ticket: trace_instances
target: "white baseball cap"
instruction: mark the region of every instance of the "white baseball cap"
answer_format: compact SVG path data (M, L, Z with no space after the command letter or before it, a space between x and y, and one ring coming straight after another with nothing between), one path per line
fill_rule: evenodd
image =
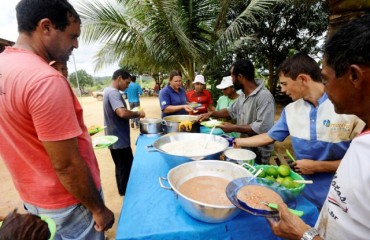
M233 86L233 84L232 77L230 76L226 76L228 77L223 77L223 78L220 84L215 87L218 89L225 89L231 86Z
M203 75L196 75L195 80L194 78L193 84L196 83L200 83L204 85L205 83L206 85L205 80Z

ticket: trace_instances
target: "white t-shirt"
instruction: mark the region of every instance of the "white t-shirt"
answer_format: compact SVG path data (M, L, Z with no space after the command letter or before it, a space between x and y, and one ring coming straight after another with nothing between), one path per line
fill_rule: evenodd
M328 195L317 222L316 227L319 231L322 238L326 240L331 239L370 239L370 145L370 132L369 130L362 133L358 136L354 138L337 171L332 181Z

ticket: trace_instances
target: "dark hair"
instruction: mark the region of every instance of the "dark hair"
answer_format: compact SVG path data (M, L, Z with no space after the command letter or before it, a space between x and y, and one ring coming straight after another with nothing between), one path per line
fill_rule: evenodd
M129 72L123 69L120 69L116 70L113 74L112 79L115 80L120 76L124 79L132 78Z
M48 18L54 24L56 29L64 31L66 27L70 24L69 17L74 17L74 21L82 22L81 21L78 14L70 3L66 0L21 0L16 7L16 13L18 24L18 32L27 32L29 33L35 30L38 23L41 19Z
M136 76L135 75L131 75L131 80L132 82L136 82Z
M48 227L47 223L41 220L38 216L31 214L19 214L15 211L9 214L3 221L2 225L0 228L0 239L4 239L21 240L25 239L34 240L45 240L49 239L51 234Z
M328 66L334 69L336 77L342 76L351 64L362 64L368 66L370 65L370 14L367 14L342 26L330 39L328 39L324 47L324 57Z
M277 72L279 76L282 74L287 77L292 78L290 79L296 80L299 74L306 74L310 76L315 82L322 82L321 74L321 70L318 64L314 59L303 53L298 53L286 59L282 62L278 68Z
M244 77L250 81L254 81L254 77L255 71L253 63L248 59L244 59L246 60L239 60L233 63L232 65L233 71L232 69L232 74L236 76L239 74L243 75Z
M182 77L181 72L176 70L172 70L169 75L169 80L172 80L173 77L178 76Z

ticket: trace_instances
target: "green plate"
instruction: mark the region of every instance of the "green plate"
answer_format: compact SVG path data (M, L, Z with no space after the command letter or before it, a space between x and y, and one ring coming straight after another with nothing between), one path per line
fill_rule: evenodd
M103 131L106 127L107 126L99 126L95 125L97 126L92 126L88 128L88 131L90 135L91 136L99 132Z
M95 138L92 140L92 144L94 149L100 149L108 147L118 141L118 137L112 135L108 135L106 136L99 136Z

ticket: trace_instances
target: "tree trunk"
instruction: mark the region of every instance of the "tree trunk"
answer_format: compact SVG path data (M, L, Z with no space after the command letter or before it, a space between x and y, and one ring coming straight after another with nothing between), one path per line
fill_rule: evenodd
M275 92L275 87L276 89L275 85L276 85L274 81L274 67L273 58L269 57L268 58L268 68L269 72L268 83L268 87L270 91L274 96Z

